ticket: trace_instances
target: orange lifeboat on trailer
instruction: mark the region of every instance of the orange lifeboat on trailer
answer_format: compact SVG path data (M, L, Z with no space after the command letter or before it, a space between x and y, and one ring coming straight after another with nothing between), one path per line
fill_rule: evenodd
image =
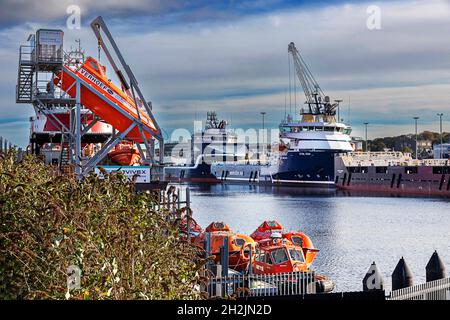
M152 120L142 108L142 102L137 99L138 107L137 109L134 100L127 90L126 92L116 86L110 81L106 75L106 67L102 65L92 57L88 57L86 61L79 68L75 69L66 65L60 73L55 75L54 83L64 91L72 98L76 98L76 87L75 82L78 77L81 81L81 93L80 97L82 105L90 110L112 126L120 132L124 132L134 122L128 116L136 119L140 117L143 127L143 134L147 140L154 134L158 134L158 130ZM129 139L139 143L143 141L139 128L136 126L125 136Z
M305 258L305 261L309 269L319 250L315 248L310 238L305 234L301 232L285 232L283 226L276 221L272 220L273 221L265 221L250 235L255 241L260 242L260 241L270 239L273 233L280 233L282 238L288 240L294 244L301 247Z
M220 248L223 246L224 238L228 236L229 260L229 267L238 271L244 271L251 262L250 257L254 257L256 242L249 236L232 232L228 225L222 222L213 222L205 229L205 233L203 233L198 237L193 240L198 246L204 247L206 237L206 233L210 233L211 239L211 255L215 255L215 262L220 264ZM250 256L250 244L251 246L252 253Z
M141 159L139 151L133 147L132 141L120 141L113 150L108 153L108 157L115 163L119 165L126 166L137 164Z

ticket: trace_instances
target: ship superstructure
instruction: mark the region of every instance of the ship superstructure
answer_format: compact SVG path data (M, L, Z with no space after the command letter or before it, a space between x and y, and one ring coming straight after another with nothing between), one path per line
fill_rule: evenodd
M183 182L216 183L220 180L212 173L211 168L212 164L219 163L237 162L241 160L245 157L245 146L242 144L238 144L238 139L236 135L227 129L227 122L224 120L219 120L215 111L207 112L207 117L204 128L196 132L191 136L190 145L190 150L186 153L188 158L184 165L168 166L164 167L164 175L167 180L175 182Z
M279 127L280 131L280 151L270 157L270 162L262 165L258 164L218 164L212 169L222 181L231 182L256 183L282 185L334 187L334 158L337 153L353 151L350 138L351 128L343 123L336 121L336 113L340 100L331 101L329 96L325 95L292 41L288 46L288 52L295 67L295 74L305 95L305 107L301 108L300 119L296 120L290 115L286 115Z

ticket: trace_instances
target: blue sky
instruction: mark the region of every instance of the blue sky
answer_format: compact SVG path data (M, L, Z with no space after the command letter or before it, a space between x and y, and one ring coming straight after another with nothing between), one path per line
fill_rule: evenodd
M116 0L95 2L84 0L75 1L49 0L36 2L7 0L0 2L0 62L4 71L0 81L0 135L20 145L26 145L29 130L27 118L33 114L32 106L16 105L14 96L19 45L24 43L28 35L41 27L62 28L65 32L65 45L66 51L79 37L88 54L96 56L96 43L88 24L96 15L104 17L129 64L134 72L146 97L153 102L155 115L168 137L176 127L192 130L194 118L203 119L207 110L215 110L234 127L245 128L261 126L260 111L267 112L266 123L275 128L283 116L285 97L288 81L287 46L290 41L294 41L323 89L334 99L340 98L344 100L341 114L354 128L355 135L363 135L363 122L370 122L369 137L384 136L413 132L413 115L420 115L420 129L438 129L436 112L444 112L444 129L450 131L450 41L446 38L450 31L450 5L448 0L406 1L290 1L274 0L238 1ZM82 27L78 30L67 30L65 23L67 18L66 9L69 4L80 5ZM367 30L367 8L375 3L381 10L381 30ZM299 88L297 101L304 100Z

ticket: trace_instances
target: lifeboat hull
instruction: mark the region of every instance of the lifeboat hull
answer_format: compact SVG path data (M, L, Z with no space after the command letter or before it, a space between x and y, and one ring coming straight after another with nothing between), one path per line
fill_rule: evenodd
M119 165L126 166L132 165L140 161L140 155L137 149L131 148L133 149L124 150L120 150L112 151L108 153L108 157L115 163Z
M72 98L76 98L76 77L84 81L81 85L81 94L80 98L83 106L89 109L120 132L123 132L131 126L134 122L127 115L133 118L138 118L138 116L134 102L129 96L110 82L102 73L105 69L96 60L90 57L78 70L73 70L65 66L62 72L55 77L55 84L68 94ZM147 140L158 132L151 119L143 112L139 111L139 115L144 127L143 134ZM125 137L135 142L143 142L142 137L136 125ZM112 107L111 103L117 106L117 108Z

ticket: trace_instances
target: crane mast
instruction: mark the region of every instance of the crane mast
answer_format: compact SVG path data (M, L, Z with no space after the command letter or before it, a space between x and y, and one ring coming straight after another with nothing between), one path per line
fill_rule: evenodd
M288 46L288 53L292 56L295 72L303 89L306 99L305 104L307 104L309 109L309 114L316 114L335 115L336 113L337 103L331 104L329 96L326 96L322 90L302 57L292 41Z

